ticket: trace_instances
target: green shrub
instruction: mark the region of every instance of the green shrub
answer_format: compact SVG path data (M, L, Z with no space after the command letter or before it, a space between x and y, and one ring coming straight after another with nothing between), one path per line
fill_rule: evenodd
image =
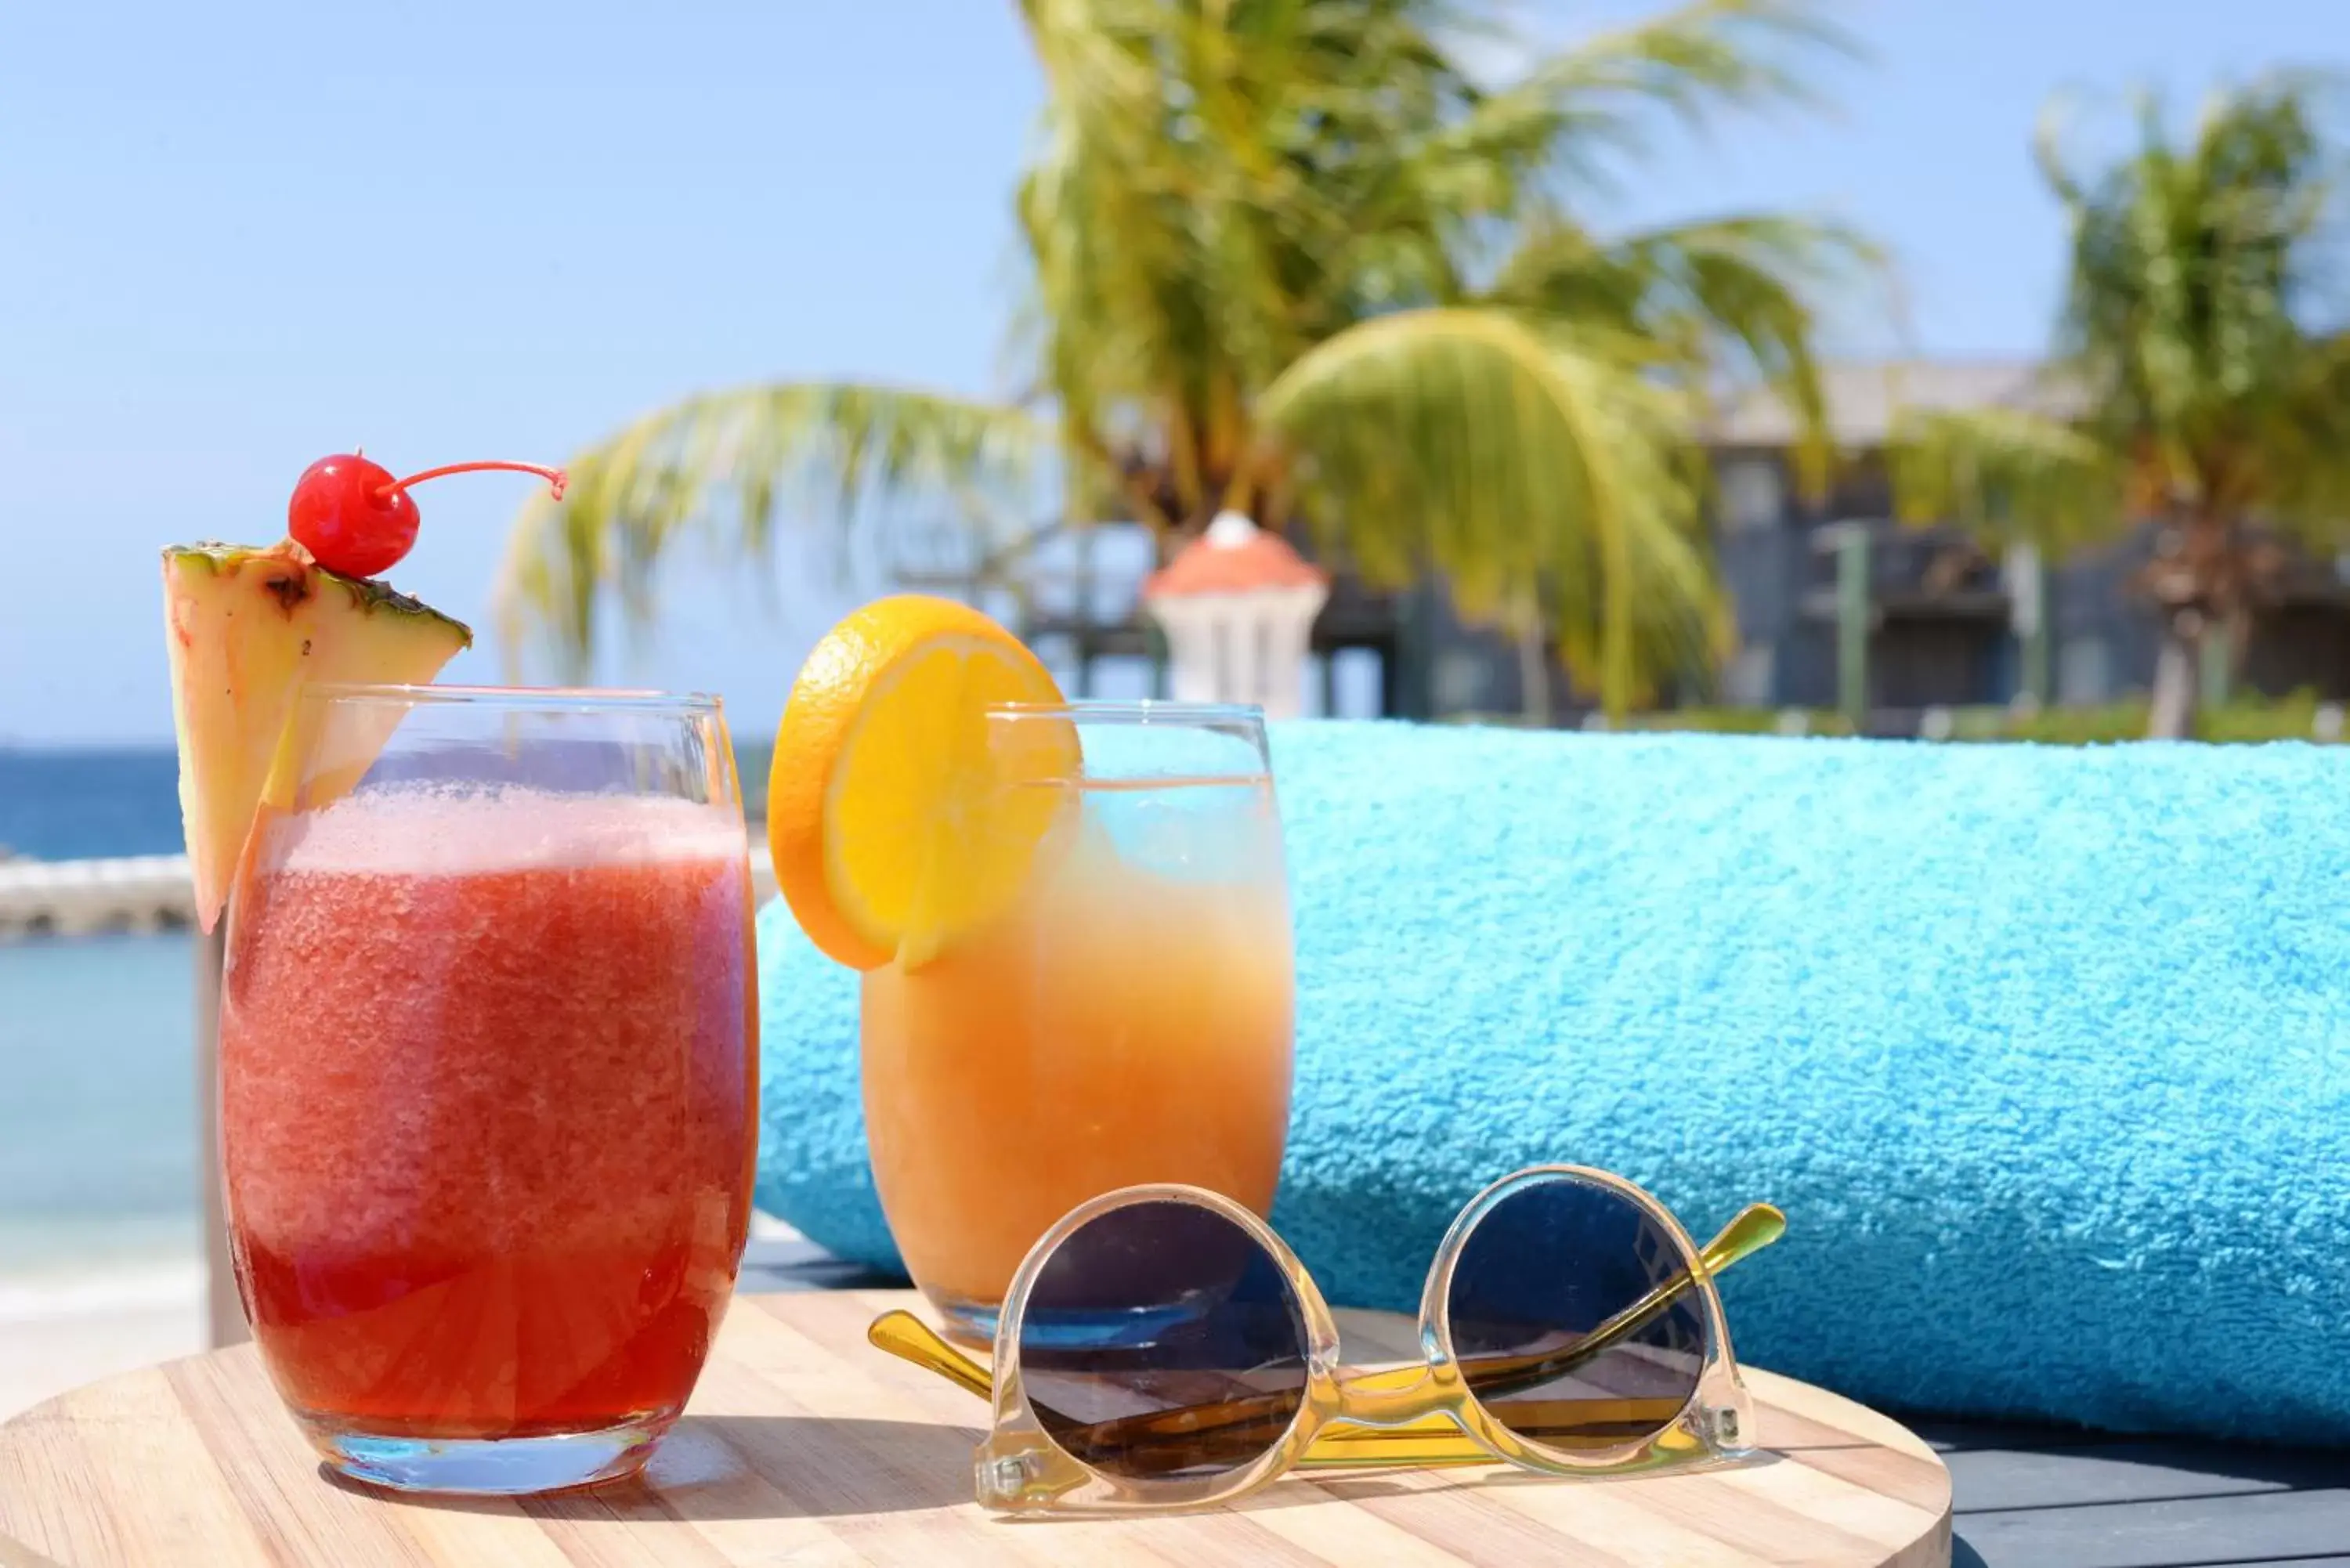
M1994 710L1998 721L1990 733L1963 737L1970 740L2004 741L2065 745L2111 743L2143 740L2147 731L2148 707L2143 701L2076 707L2049 707L2034 712Z
M2314 691L2304 690L2280 698L2264 698L2255 695L2238 698L2220 707L2203 711L2199 717L2198 738L2210 742L2234 742L2316 739L2315 727L2319 699Z
M1832 711L1728 708L1693 708L1633 715L1623 727L1630 730L1701 732L1720 734L1780 734L1784 718L1790 715L1801 717L1802 733L1813 736L1839 736L1850 734L1850 727L1841 714Z

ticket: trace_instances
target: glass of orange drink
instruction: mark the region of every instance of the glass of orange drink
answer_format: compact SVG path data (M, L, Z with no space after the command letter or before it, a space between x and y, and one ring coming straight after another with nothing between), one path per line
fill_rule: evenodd
M1264 1213L1274 1198L1286 1134L1292 1075L1293 966L1282 837L1260 717L1250 709L1153 704L991 708L986 719L997 749L1026 750L1025 730L1059 725L1076 733L1080 754L1066 770L1023 769L1014 788L1050 799L1054 822L1016 894L991 919L924 962L893 962L863 977L861 1062L868 1134L878 1191L909 1272L962 1338L992 1340L994 1312L1027 1250L1070 1207L1107 1190L1140 1182L1183 1182L1211 1189Z
M768 815L780 886L816 945L862 971L861 1056L868 1147L879 1195L905 1266L958 1339L984 1344L1020 1261L1053 1222L1083 1199L1137 1182L1181 1182L1212 1189L1263 1213L1272 1204L1285 1142L1292 1082L1293 956L1283 841L1261 714L1253 708L1178 703L1066 703L1029 651L975 610L912 596L867 607L818 648L795 689L781 731ZM1133 1314L1097 1321L1072 1297L1068 1336L1115 1335ZM1103 1282L1107 1301L1139 1299L1128 1279Z

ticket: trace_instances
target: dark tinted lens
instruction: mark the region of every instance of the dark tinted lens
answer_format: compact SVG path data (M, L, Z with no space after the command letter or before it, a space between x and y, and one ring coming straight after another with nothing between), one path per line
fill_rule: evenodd
M1470 1387L1494 1418L1523 1438L1558 1449L1606 1449L1649 1438L1672 1423L1696 1389L1706 1349L1706 1324L1679 1246L1628 1199L1580 1179L1557 1179L1522 1188L1491 1210L1469 1236L1451 1282L1449 1303L1452 1345Z
M1041 1272L1026 1304L1020 1351L1023 1377L1032 1407L1047 1432L1065 1450L1103 1472L1131 1479L1188 1480L1241 1469L1280 1441L1297 1412L1306 1386L1306 1334L1299 1304L1270 1256L1241 1228L1215 1212L1187 1203L1157 1201L1129 1205L1093 1220L1065 1240Z

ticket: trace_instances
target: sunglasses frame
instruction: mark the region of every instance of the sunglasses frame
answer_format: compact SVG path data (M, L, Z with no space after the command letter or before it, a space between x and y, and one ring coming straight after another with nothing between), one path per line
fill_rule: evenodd
M993 1377L905 1312L888 1314L868 1331L873 1344L993 1397L994 1425L974 1458L977 1501L995 1511L1116 1514L1213 1506L1240 1500L1292 1469L1506 1463L1556 1477L1608 1475L1734 1460L1752 1452L1753 1403L1739 1374L1713 1273L1783 1234L1784 1218L1766 1204L1749 1207L1702 1251L1669 1210L1638 1185L1595 1168L1555 1163L1523 1168L1489 1186L1460 1210L1437 1251L1427 1277L1418 1324L1422 1363L1342 1378L1337 1325L1322 1294L1292 1251L1263 1220L1237 1201L1201 1188L1167 1184L1131 1187L1098 1196L1066 1214L1029 1251L1009 1289L997 1326ZM1029 1297L1044 1266L1070 1234L1104 1215L1137 1204L1170 1201L1208 1209L1242 1229L1271 1258L1296 1300L1304 1326L1307 1386L1284 1435L1249 1463L1216 1476L1171 1480L1117 1477L1077 1459L1054 1439L1037 1417L1024 1388L1019 1351ZM1673 1417L1647 1438L1573 1451L1519 1437L1486 1410L1467 1384L1452 1345L1449 1296L1467 1240L1501 1204L1530 1189L1562 1180L1585 1182L1634 1205L1679 1252L1684 1271L1612 1319L1628 1332L1693 1287L1707 1338L1693 1392Z

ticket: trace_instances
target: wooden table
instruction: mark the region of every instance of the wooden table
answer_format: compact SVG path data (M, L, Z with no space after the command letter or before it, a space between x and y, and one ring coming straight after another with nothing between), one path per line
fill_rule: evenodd
M466 1568L728 1568L754 1564L1066 1564L1075 1568L1199 1563L1339 1565L1538 1564L1939 1568L1950 1562L1950 1477L1929 1446L1891 1420L1830 1394L1763 1372L1751 1373L1766 1455L1737 1469L1610 1481L1557 1482L1500 1469L1332 1473L1286 1480L1234 1511L1130 1521L1007 1521L985 1515L972 1501L971 1454L987 1414L981 1400L867 1346L863 1329L880 1310L918 1303L910 1292L837 1291L745 1296L735 1304L689 1415L657 1453L643 1480L539 1500L455 1501L398 1497L328 1478L277 1403L249 1345L131 1374L69 1394L0 1427L0 1541L16 1538L18 1555L82 1568L120 1564ZM1367 1363L1402 1358L1413 1336L1405 1319L1341 1312L1348 1355Z

